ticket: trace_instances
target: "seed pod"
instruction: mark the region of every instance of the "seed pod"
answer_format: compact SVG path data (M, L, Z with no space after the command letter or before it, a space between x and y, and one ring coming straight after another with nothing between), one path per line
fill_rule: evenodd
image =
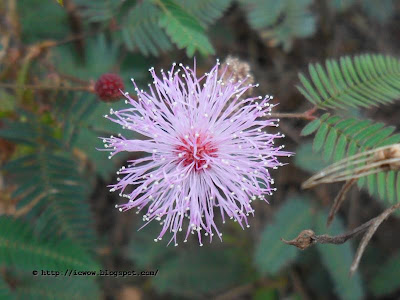
M123 97L121 92L124 88L124 84L120 76L116 74L107 73L102 75L96 82L94 88L96 93L102 101L107 102L113 102L117 101Z

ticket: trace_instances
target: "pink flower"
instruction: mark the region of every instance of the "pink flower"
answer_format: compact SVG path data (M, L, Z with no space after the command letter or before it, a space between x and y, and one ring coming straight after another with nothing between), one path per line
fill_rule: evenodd
M239 223L242 228L249 227L247 217L255 212L251 205L252 201L258 199L266 201L265 195L272 195L274 180L270 177L269 169L275 169L282 165L276 157L292 155L281 150L284 146L274 147L275 138L283 138L283 134L272 134L265 131L270 126L278 127L278 120L266 119L273 106L268 103L272 96L247 98L243 97L247 90L259 86L245 83L246 79L235 83L231 74L227 74L226 67L219 71L220 63L210 71L200 78L196 78L196 66L193 70L182 65L176 71L176 63L166 75L161 69L161 79L157 76L153 68L149 69L154 81L147 92L139 89L133 81L138 100L133 99L125 92L126 102L131 107L118 111L111 110L109 119L127 129L143 135L142 139L127 139L120 134L116 137L104 138L105 148L111 152L110 158L117 153L122 151L147 153L145 157L131 161L117 172L121 177L116 184L112 185L111 191L120 191L120 195L129 199L127 203L115 206L122 212L136 207L139 211L146 210L143 220L147 223L153 220L160 222L162 229L155 241L160 240L168 230L173 233L171 239L177 246L177 234L182 231L185 243L190 233L197 234L201 247L203 236L208 236L211 242L215 232L221 240L222 235L215 224L215 215L219 210L224 224L227 217Z

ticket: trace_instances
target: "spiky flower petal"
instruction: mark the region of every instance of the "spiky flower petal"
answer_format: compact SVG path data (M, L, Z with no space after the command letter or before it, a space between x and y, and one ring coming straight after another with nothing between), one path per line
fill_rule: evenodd
M224 222L227 217L236 221L243 227L249 227L247 217L255 212L250 203L257 198L263 200L275 190L272 186L274 182L268 171L282 165L276 157L283 156L290 156L290 153L282 151L283 146L275 147L273 142L284 135L265 132L269 126L278 127L278 120L267 119L273 105L269 104L271 96L247 98L243 97L247 90L259 85L247 84L246 80L234 81L234 74L229 74L226 66L221 72L219 61L213 69L200 78L196 78L196 66L193 70L180 64L180 69L174 63L170 71L164 73L161 69L161 79L157 76L153 68L149 69L154 81L147 92L139 89L133 81L137 95L137 100L126 93L127 102L131 107L118 111L111 110L110 115L106 117L127 129L143 135L143 139L127 139L123 136L104 138L105 147L111 152L110 158L116 154L123 151L147 153L144 157L132 161L118 171L118 182L112 186L111 191L120 191L120 195L130 199L127 203L115 206L122 212L136 207L139 211L147 210L142 219L147 223L155 219L163 226L157 240L161 240L167 231L172 232L172 239L177 246L177 233L183 231L185 243L190 233L196 234L201 246L203 235L208 236L211 242L215 232L221 239L222 235L215 224L215 214L219 211Z

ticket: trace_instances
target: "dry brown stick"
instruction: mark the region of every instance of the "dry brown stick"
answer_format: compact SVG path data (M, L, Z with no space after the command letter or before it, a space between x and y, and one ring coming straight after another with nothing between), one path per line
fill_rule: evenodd
M282 238L281 240L287 244L295 246L298 248L303 250L316 243L329 244L343 244L348 240L354 237L360 233L368 229L376 220L379 216L372 219L352 230L344 234L339 235L335 236L326 235L326 234L321 235L317 235L311 230L303 230L295 239L288 241Z
M71 30L75 36L83 34L83 29L84 31L82 19L74 2L70 0L64 0L64 6L68 16L68 19ZM84 55L84 39L76 39L75 41L75 45L79 54L82 58Z
M383 212L383 213L376 217L370 220L356 228L344 234L339 235L335 236L326 235L326 234L321 235L317 235L311 230L303 230L295 239L288 241L282 238L280 239L286 244L295 246L302 250L306 249L312 245L317 243L324 244L342 244L364 231L368 230L364 236L360 244L355 256L354 260L350 269L350 275L352 275L356 270L358 268L359 262L366 247L372 236L383 221L395 210L400 207L400 203L397 203Z
M75 35L70 36L62 40L56 41L52 41L52 43L45 46L48 48L55 47L73 42L97 35L97 34L101 33L107 29L107 27L106 27L90 32L82 33ZM118 26L113 30L119 30L123 28Z
M47 193L43 193L41 194L33 199L33 200L24 206L14 212L13 215L16 217L20 217L24 215L30 211L37 203L46 196L47 196Z
M314 113L317 109L318 108L314 107L313 108L302 113L271 113L271 115L269 115L269 117L274 118L296 118L298 119L313 120L317 118L313 115Z
M271 113L270 117L275 118L297 118L301 119L302 118L306 118L307 116L303 113Z
M58 75L63 78L80 84L84 84L85 86L85 84L89 85L91 83L86 80L83 80L79 78L72 76L71 75L58 72L57 73Z
M377 217L375 218L375 222L370 226L368 230L363 237L362 241L360 243L358 248L354 259L350 269L350 275L354 274L354 273L357 269L360 261L365 249L373 235L382 222L391 214L398 208L400 207L400 203L397 203L384 211L384 212Z
M27 89L48 90L58 90L79 91L86 91L90 92L92 91L90 85L86 86L66 86L48 85L44 85L26 84L20 85L13 83L0 83L0 87L4 88L21 89Z
M305 181L302 185L302 189L307 189L323 183L330 183L349 180L363 177L381 172L381 171L396 170L400 169L400 144L392 144L369 150L350 156L332 164L315 174Z
M292 245L302 250L304 250L316 243L327 244L342 244L360 233L364 231L373 223L374 219L372 219L351 231L342 235L332 236L324 234L322 235L316 235L314 231L309 229L303 231L294 239L289 241L282 238L281 239L283 242L289 245Z
M347 180L336 197L329 213L327 221L327 226L329 227L331 224L335 216L344 200L347 193L356 181L356 179Z

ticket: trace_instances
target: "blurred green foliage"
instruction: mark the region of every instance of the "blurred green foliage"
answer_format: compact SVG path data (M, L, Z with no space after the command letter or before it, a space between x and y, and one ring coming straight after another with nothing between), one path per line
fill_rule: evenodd
M340 245L329 245L321 244L317 245L317 249L321 257L323 263L328 271L331 278L335 286L335 293L342 299L363 299L364 296L363 287L359 273L357 273L349 279L349 269L354 256L354 252L350 243ZM345 231L345 228L343 222L340 218L336 218L328 230L326 228L326 222L328 214L325 212L320 212L316 217L316 230L332 235L339 235Z
M387 262L379 267L379 269L372 280L371 286L370 287L374 295L377 296L385 295L393 292L398 289L398 281L400 269L400 255L399 253L394 256L389 258Z
M282 45L285 51L289 51L292 47L294 39L299 38L303 38L311 36L315 32L316 26L315 16L310 12L309 7L312 3L312 0L284 0L280 1L270 0L242 0L245 8L248 12L247 18L251 26L259 31L262 37L266 38L274 45Z
M312 144L311 142L307 142L300 145L296 150L296 155L294 159L294 163L300 168L311 173L315 173L315 172L319 171L328 166L328 163L324 161L321 157L316 156L312 149Z
M310 202L303 198L298 197L289 198L276 214L272 223L266 225L265 229L261 235L261 239L255 253L254 263L257 269L263 274L267 273L272 275L276 274L289 264L294 261L299 254L299 251L293 247L287 247L287 245L283 243L275 243L282 237L293 238L298 234L299 228L309 228L312 224L312 216Z
M5 191L0 197L0 299L101 299L119 294L111 288L115 282L103 278L86 276L56 278L31 275L33 270L98 270L113 267L122 269L159 270L156 277L124 279L121 285L138 286L152 297L169 297L173 299L189 299L211 297L222 294L229 298L230 292L243 291L251 299L303 299L305 290L314 299L361 299L367 295L382 296L399 291L399 256L397 252L370 278L363 278L362 271L349 279L348 268L354 254L352 243L339 246L324 245L302 252L281 242L281 238L292 239L303 229L313 229L318 233L340 234L345 231L345 221L338 215L330 230L325 227L326 214L320 199L310 195L286 197L266 208L268 218L262 217L255 229L243 231L235 224L225 225L223 244L218 239L203 246L189 242L178 247L166 246L166 241L154 243L159 224L150 224L139 231L116 218L134 218L133 214L115 217L113 207L118 200L104 194L120 164L135 157L121 154L110 161L107 152L97 150L104 146L100 138L121 132L132 139L136 136L104 118L111 108L117 110L126 106L122 101L110 104L99 101L88 89L76 91L66 89L81 85L90 86L95 79L107 72L118 73L123 77L127 91L134 91L129 78L134 77L140 87L149 80L147 69L153 65L165 66L178 59L185 60L196 55L199 66L202 70L213 55L228 55L217 50L234 42L234 20L222 17L232 11L239 15L240 26L251 32L265 45L262 56L302 55L302 49L295 49L296 42L305 39L309 41L321 35L319 1L307 0L125 0L70 0L15 0L17 30L11 31L13 11L7 4L0 6L6 30L0 31L0 53L5 48L14 54L4 59L0 54L0 81L19 85L14 88L0 87L0 153L1 173L0 188ZM349 109L367 109L393 103L400 95L399 59L393 56L368 54L354 57L344 56L326 61L325 65L311 63L307 75L300 74L298 88L305 98L323 113L305 127L302 136L316 135L312 142L303 140L296 150L295 165L306 172L313 173L336 161L363 150L400 141L394 127L359 116L349 117ZM329 15L345 16L351 9L382 24L390 22L395 13L395 2L390 0L328 0ZM400 200L400 173L391 170L359 180L359 184L377 197L392 202ZM42 43L49 40L56 41L56 45L44 47ZM293 194L291 187L284 194ZM300 273L300 283L294 278Z
M40 41L44 39L62 39L70 32L68 28L68 18L66 12L60 5L53 1L29 0L18 1L18 7L19 15L24 17L21 23L22 28L22 38L25 43L31 43ZM37 12L40 11L41 16L46 16L44 17L38 18Z

